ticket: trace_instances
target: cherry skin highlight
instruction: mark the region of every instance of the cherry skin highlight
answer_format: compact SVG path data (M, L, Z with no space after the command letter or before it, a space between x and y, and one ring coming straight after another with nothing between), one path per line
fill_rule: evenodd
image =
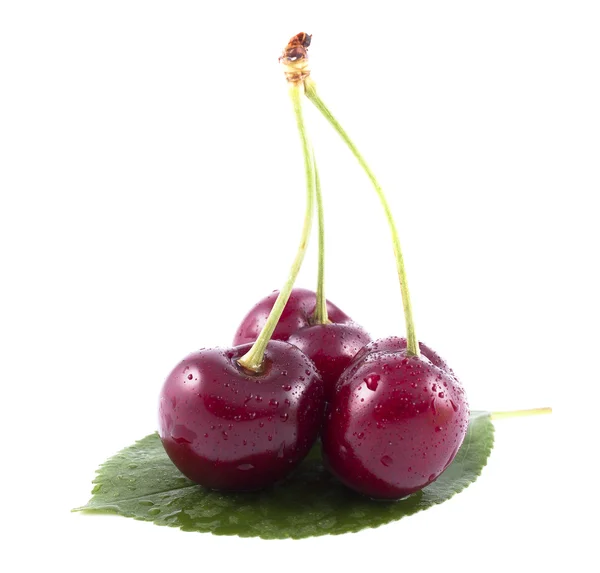
M294 288L290 296L271 339L287 341L290 336L300 329L313 325L311 321L316 305L316 293L308 289ZM270 312L280 291L276 290L258 302L248 313L239 326L233 341L234 346L251 342L256 340L266 322ZM327 300L327 308L329 320L334 323L343 324L351 322L351 318Z
M325 387L325 400L330 401L333 397L336 384L342 373L354 359L356 353L372 340L370 336L358 323L340 323L318 324L300 329L288 338L288 342L296 346L313 361L322 376Z
M436 479L452 462L466 434L469 418L469 409L465 393L459 381L443 360L424 345L420 345L422 355L418 357L407 355L405 340L396 338L373 342L365 350L342 375L337 385L335 394L328 407L328 413L322 436L324 460L330 471L349 487L360 493L375 499L398 499L418 491Z
M392 336L371 342L363 347L356 354L350 365L359 364L367 355L378 352L395 352L407 349L407 339L402 337ZM428 346L419 341L419 346L420 352L424 355L436 366L448 373L454 376L454 372L440 356Z
M250 373L239 366L237 360L249 350L250 344L229 348L204 349L189 355L169 375L161 391L159 409L159 434L166 452L180 471L191 480L207 488L234 491L256 490L269 486L287 476L307 454L318 436L322 423L324 404L324 387L321 377L313 363L297 348L285 342L270 341L265 351L264 370L259 374Z

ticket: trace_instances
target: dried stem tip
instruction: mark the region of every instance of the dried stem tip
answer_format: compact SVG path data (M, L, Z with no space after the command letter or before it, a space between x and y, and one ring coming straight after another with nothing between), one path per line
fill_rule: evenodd
M286 79L293 84L300 84L311 74L308 66L308 55L307 50L310 45L312 36L306 33L302 32L291 38L279 59L284 67Z

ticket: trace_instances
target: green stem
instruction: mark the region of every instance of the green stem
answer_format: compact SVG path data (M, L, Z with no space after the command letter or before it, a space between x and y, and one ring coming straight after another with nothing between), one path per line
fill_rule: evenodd
M325 252L324 227L324 214L321 191L320 180L313 151L313 162L315 177L315 184L318 228L318 278L316 296L316 307L312 319L315 324L327 324L329 323L324 284Z
M535 415L550 414L552 413L552 407L543 407L545 408L525 409L526 410L507 411L491 412L490 417L493 419L498 419L529 416Z
M265 350L269 342L288 300L304 258L311 230L314 206L313 204L315 181L313 160L309 141L305 129L302 110L302 85L291 85L290 90L290 97L292 101L304 157L306 181L306 209L300 243L287 280L280 292L266 322L257 339L248 352L238 360L239 365L247 370L258 373L262 371Z
M396 227L388 202L382 189L370 168L346 132L332 114L317 93L314 81L309 76L305 81L305 93L310 100L324 116L343 139L369 178L380 200L391 232L399 279L406 325L407 345L407 352L411 355L419 356L418 340L416 336L411 302L401 247Z

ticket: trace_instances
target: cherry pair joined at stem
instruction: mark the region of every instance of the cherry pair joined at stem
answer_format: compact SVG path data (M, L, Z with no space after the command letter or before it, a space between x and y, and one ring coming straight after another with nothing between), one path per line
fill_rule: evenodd
M329 404L323 432L323 452L326 465L342 482L359 492L375 498L396 499L417 491L433 481L452 461L465 436L468 425L469 408L463 388L457 378L437 354L418 342L416 334L403 256L396 226L384 192L368 165L348 135L318 95L316 85L310 76L307 51L311 37L303 33L292 38L283 59L288 80L302 86L306 95L343 139L369 178L382 205L390 230L400 285L407 339L392 338L372 343L360 351L338 381Z

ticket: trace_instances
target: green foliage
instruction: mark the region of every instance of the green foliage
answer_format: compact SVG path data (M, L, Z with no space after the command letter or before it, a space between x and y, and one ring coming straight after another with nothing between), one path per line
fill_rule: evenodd
M374 501L359 495L344 487L323 468L318 444L291 477L282 483L268 490L252 493L223 493L207 490L194 484L180 473L168 458L157 434L151 434L115 455L102 465L94 482L93 496L87 505L77 511L113 513L137 519L180 528L185 531L209 532L220 535L254 536L269 539L295 538L351 532L388 523L444 502L476 480L486 463L492 448L494 428L488 412L473 412L471 418L468 433L454 461L436 481L420 491L400 501L390 502Z

